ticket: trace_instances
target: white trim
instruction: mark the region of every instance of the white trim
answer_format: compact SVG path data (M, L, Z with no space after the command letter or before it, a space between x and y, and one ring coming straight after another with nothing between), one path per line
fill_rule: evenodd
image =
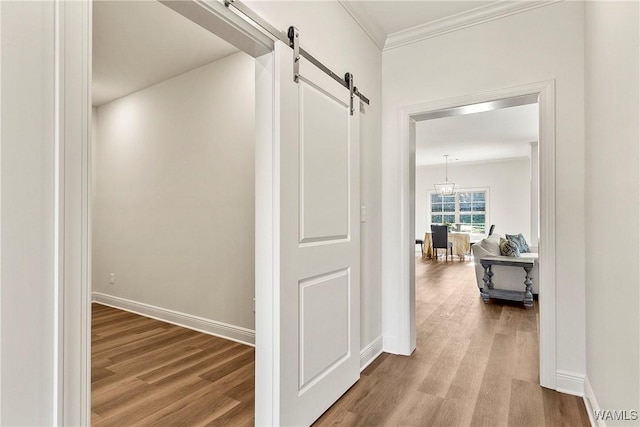
M279 95L280 68L279 56L273 53L256 58L256 124L255 167L255 219L256 223L255 260L256 336L255 409L255 425L278 425L280 410L280 332L279 325L280 305L279 270L280 221L279 204L274 202L279 199L280 178L279 127L280 102ZM276 52L282 48L281 43L275 43Z
M371 342L360 351L360 372L361 372L381 355L383 351L383 341L382 336L379 336Z
M552 389L556 387L555 379L552 374L555 370L557 362L556 345L556 210L556 167L555 154L556 150L555 133L555 80L540 83L537 87L539 91L539 234L538 251L541 262L539 270L540 304L540 385ZM542 263L545 259L551 261Z
M384 336L382 337L383 345L383 352L394 354L400 354L399 348L400 348L399 342L396 338Z
M54 241L53 256L54 260L53 271L54 326L53 343L54 347L53 368L54 375L53 382L53 420L59 425L63 422L64 410L64 394L63 383L64 368L63 364L64 360L63 353L64 344L62 340L63 316L62 294L61 290L64 279L62 275L63 267L62 263L63 243L63 223L62 219L64 203L61 193L63 189L63 172L61 158L61 129L62 125L61 118L63 110L61 100L61 93L64 89L60 76L61 72L61 45L63 34L61 30L61 3L57 0L54 5L54 101L55 105L54 118L54 175L53 179L54 193L54 214L53 227Z
M55 350L53 413L55 425L89 425L91 394L90 385L90 350L89 203L91 84L91 2L73 2L57 0L55 6L55 113L54 146L55 150L54 203L55 212L54 225L54 270L55 316L54 323Z
M593 427L599 426L600 427L606 427L606 423L602 419L598 420L595 419L594 415L596 411L600 412L600 407L597 400L589 380L586 376L584 382L584 386L585 392L583 398L590 422Z
M398 322L395 337L384 337L384 351L399 354L410 354L415 348L415 297L411 294L415 273L409 261L414 259L414 231L411 226L412 195L415 191L415 181L410 178L415 165L410 162L411 154L414 150L415 138L411 138L415 124L412 116L448 108L537 93L539 97L540 121L540 175L540 235L539 252L541 260L551 260L540 264L540 384L547 388L556 389L556 302L555 235L555 80L550 80L516 87L496 90L453 98L433 101L404 107L399 112L399 139L400 143L398 165L400 184L400 240L397 250L400 255L399 266L400 275L397 290L397 299L389 299L383 302L383 312L397 316Z
M503 1L498 1L453 15L393 33L389 34L386 39L384 50L388 50L414 43L419 41L480 24L531 10L536 8L553 4L562 0L550 0L546 1L523 1L519 2Z
M253 330L177 311L110 295L98 292L92 292L92 299L93 302L133 313L207 334L230 340L253 347L255 343L255 331Z
M55 413L58 400L56 395L57 385L57 375L56 360L54 360L54 377L53 381L54 385L54 398L53 402L54 412L54 421L55 419ZM2 420L2 404L3 400L2 395L3 391L2 380L3 377L2 372L2 353L0 350L0 420ZM1 174L2 168L2 151L0 148L0 208L2 203L2 172ZM3 289L2 282L2 246L0 243L0 289ZM0 101L2 98L2 55L0 55ZM2 133L2 102L0 102L0 136ZM0 319L2 319L2 292L0 292ZM0 6L0 35L2 32L2 9ZM0 235L2 235L2 209L0 209ZM2 343L2 329L0 326L0 343ZM54 336L54 351L55 353L57 350L55 342L57 341ZM54 305L54 316L57 309L57 305ZM57 333L54 328L54 334ZM54 354L54 358L57 356Z
M582 397L585 395L585 379L584 375L574 372L561 370L557 370L556 375L556 390L559 392Z
M181 1L169 0L158 0L158 1L194 23L195 23L253 57L257 57L273 51L273 40L262 28L250 24L248 19L236 12L234 8L229 8L221 1L186 0Z
M378 22L370 16L365 7L361 3L352 1L342 0L338 0L338 2L347 12L380 50L384 49L386 38L387 40L387 34Z

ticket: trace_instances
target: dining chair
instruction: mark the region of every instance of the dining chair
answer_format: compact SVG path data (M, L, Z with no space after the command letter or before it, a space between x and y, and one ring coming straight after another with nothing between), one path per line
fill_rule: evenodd
M432 252L436 260L438 255L437 249L441 248L445 248L445 260L448 261L448 253L450 252L453 261L452 245L453 246L452 242L448 242L448 227L445 225L431 225L432 241Z

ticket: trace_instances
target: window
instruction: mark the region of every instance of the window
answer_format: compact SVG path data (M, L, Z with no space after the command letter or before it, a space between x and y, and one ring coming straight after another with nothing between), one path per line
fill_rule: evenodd
M454 195L446 196L441 196L434 192L430 192L430 224L452 224L459 225L460 231L483 234L485 233L486 221L487 189L477 191L460 191Z
M431 224L451 224L456 222L456 195L446 196L441 196L436 193L431 193Z

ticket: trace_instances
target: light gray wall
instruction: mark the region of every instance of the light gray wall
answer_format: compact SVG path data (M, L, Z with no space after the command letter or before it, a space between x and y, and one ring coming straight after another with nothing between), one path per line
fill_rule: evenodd
M93 245L93 291L254 330L253 296L254 285L254 59L243 53L238 53L101 106L97 110L97 140L94 144ZM109 273L115 273L115 284L109 284Z
M597 404L603 410L640 410L640 324L639 310L640 258L639 157L640 125L639 90L639 32L640 10L637 2L587 2L585 8L586 127L586 195L586 271L587 377ZM638 420L624 422L606 421L607 425L638 425Z
M381 85L381 52L352 19L338 2L316 1L303 2L275 1L247 1L246 3L277 28L284 31L294 24L300 31L300 45L340 75L350 71L354 76L356 85L361 92L371 99L371 105L366 107L361 119L361 204L367 206L367 221L361 224L361 348L365 347L381 336L381 223L382 219L381 204L381 133L380 113L382 108Z
M0 2L1 52L1 136L0 169L1 195L0 322L1 348L0 425L54 425L53 413L54 369L54 214L53 195L54 167L54 46L52 42L54 19L54 4L50 2Z
M457 164L449 165L449 180L455 182L457 188L463 189L468 188L488 189L489 193L487 217L487 234L491 223L496 225L495 232L502 235L522 233L530 243L530 194L531 190L530 179L530 163L528 158L500 160L479 163ZM430 229L429 215L429 195L434 189L433 185L443 181L444 173L444 166L417 166L416 171L416 238L422 238L425 232Z
M584 12L582 2L561 2L470 27L383 52L383 186L382 190L383 222L383 284L382 301L393 306L397 300L397 282L402 264L399 258L401 203L398 191L400 187L399 156L407 155L399 152L399 110L407 106L529 84L554 79L556 84L556 257L555 264L557 284L557 369L578 377L585 374L584 287L585 278L584 237L585 233L583 209L584 205ZM384 309L383 336L391 340L397 337L399 320L394 311Z

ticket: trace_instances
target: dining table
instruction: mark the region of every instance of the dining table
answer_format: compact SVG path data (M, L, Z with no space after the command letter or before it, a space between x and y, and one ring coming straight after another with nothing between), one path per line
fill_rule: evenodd
M471 252L471 237L470 233L464 232L448 232L448 239L452 244L453 254L462 259ZM432 237L430 232L425 232L423 258L433 258Z

